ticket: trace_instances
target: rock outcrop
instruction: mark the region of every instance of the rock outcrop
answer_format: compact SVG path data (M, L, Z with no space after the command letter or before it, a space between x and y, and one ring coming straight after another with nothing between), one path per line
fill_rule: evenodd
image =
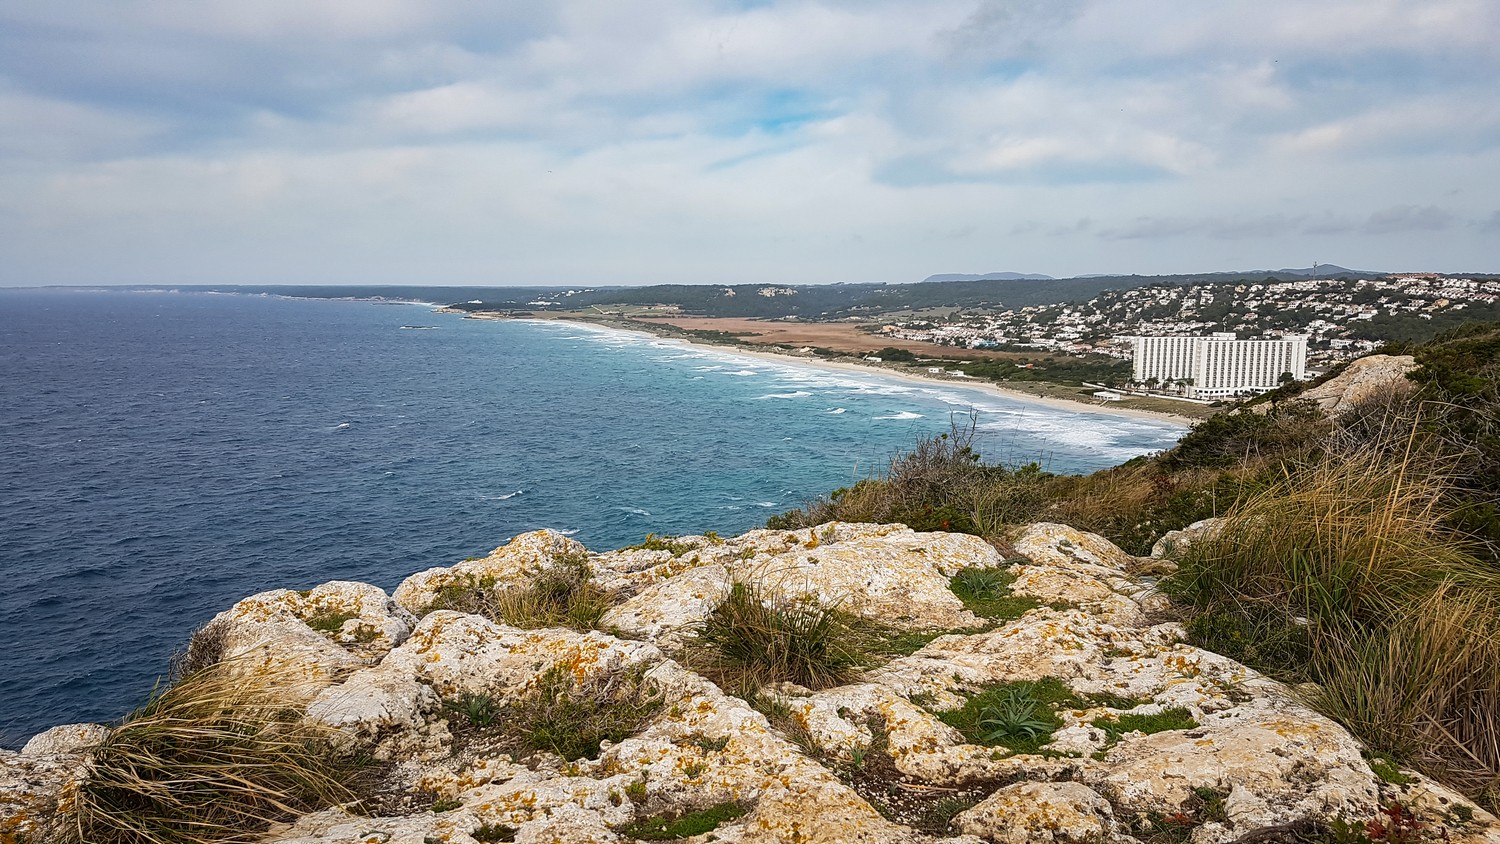
M1324 383L1303 392L1299 398L1315 401L1324 411L1336 416L1351 408L1364 399L1382 389L1407 389L1411 386L1404 376L1417 367L1412 355L1392 355L1376 354L1362 357L1350 362L1345 371Z
M598 555L553 532L526 533L484 558L414 574L389 597L375 587L337 582L305 593L273 591L242 601L211 623L215 648L243 665L294 664L318 690L305 716L386 764L380 799L305 815L266 834L266 844L475 844L486 841L568 844L631 842L639 823L733 805L714 829L689 841L797 844L848 842L1232 842L1261 829L1336 818L1367 819L1395 798L1424 809L1455 841L1500 841L1494 817L1417 776L1398 788L1377 777L1349 732L1299 702L1288 689L1227 658L1189 646L1147 577L1166 563L1129 555L1100 537L1053 524L1033 525L1011 537L1012 559L971 535L914 532L901 525L832 524L799 531L756 530L736 538L686 537ZM792 604L821 605L877 623L892 640L912 641L845 684L817 690L781 682L741 699L694 671L687 644L737 583L752 583ZM596 630L520 629L499 619L434 607L447 589L516 589L545 571L582 563L613 597ZM0 841L19 841L80 775L99 727L45 733L19 754L0 754L0 811L29 820L0 822ZM512 740L529 701L574 707L593 694L640 715L626 732L565 757ZM982 735L1017 717L995 709L980 712L977 732L957 718L977 697L1002 689L1053 689L1047 716L1022 748ZM949 580L972 569L1007 585L1018 612L981 614L956 595ZM493 724L463 710L481 704L512 720Z

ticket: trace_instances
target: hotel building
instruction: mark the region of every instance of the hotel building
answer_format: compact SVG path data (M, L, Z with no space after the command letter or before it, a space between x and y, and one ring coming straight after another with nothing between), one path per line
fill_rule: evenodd
M1133 380L1144 383L1153 378L1162 383L1190 379L1184 394L1196 398L1219 398L1267 391L1278 386L1283 373L1301 381L1305 374L1307 340L1306 336L1288 335L1278 340L1239 340L1234 333L1217 333L1207 337L1174 336L1129 338L1133 347Z

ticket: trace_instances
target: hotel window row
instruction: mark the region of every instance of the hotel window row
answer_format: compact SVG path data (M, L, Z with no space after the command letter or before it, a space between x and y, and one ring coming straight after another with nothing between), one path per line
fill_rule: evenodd
M1299 380L1305 376L1307 341L1305 336L1289 335L1279 340L1238 340L1233 333L1218 333L1208 337L1177 336L1163 337L1133 337L1133 379L1141 383L1155 379L1162 384L1189 379L1185 394L1197 398L1225 397L1274 389L1286 373Z

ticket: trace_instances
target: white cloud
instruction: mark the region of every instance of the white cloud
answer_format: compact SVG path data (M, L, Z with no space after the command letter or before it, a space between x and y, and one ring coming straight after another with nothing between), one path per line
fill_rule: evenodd
M1500 57L1485 38L1500 28L1500 5L1484 0L1045 2L1038 0L783 0L739 6L726 0L580 1L491 4L465 0L277 0L239 5L168 0L59 0L46 4L0 0L0 246L15 262L0 284L45 278L294 281L622 281L911 279L937 271L1021 269L1045 272L1172 271L1291 263L1284 251L1317 248L1320 259L1353 264L1439 259L1472 268L1489 256L1493 201L1474 187L1500 181Z

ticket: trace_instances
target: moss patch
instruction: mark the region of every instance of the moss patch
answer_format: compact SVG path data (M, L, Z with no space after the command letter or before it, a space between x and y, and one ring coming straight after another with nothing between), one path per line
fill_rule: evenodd
M680 814L661 814L637 821L621 830L625 835L642 840L674 840L703 834L712 831L724 823L746 814L746 809L736 803L726 802L695 812Z
M1186 708L1176 707L1154 714L1122 714L1118 716L1093 719L1092 725L1104 731L1107 735L1110 743L1118 742L1123 735L1133 732L1152 734L1165 731L1193 729L1199 726Z
M1030 610L1040 607L1041 603L1031 598L1013 595L1011 589L1015 577L1003 569L969 568L959 573L950 580L949 588L971 612L982 617L997 620L1007 620L1019 618Z

